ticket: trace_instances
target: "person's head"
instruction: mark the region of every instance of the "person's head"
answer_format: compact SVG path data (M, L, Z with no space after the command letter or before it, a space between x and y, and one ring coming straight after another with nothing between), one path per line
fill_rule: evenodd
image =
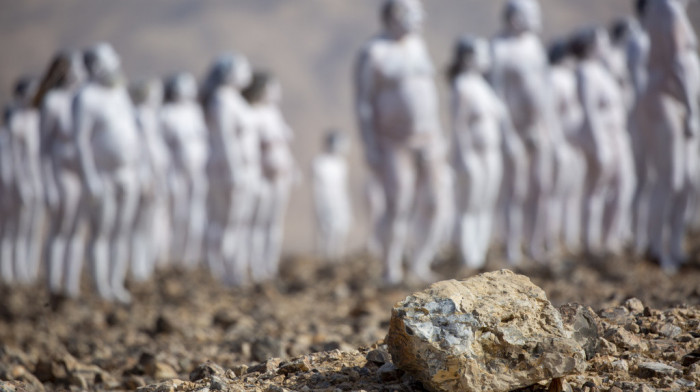
M216 89L222 86L230 86L240 91L245 88L250 84L252 77L252 70L247 58L241 54L231 53L224 53L217 57L210 68L205 80L203 87L202 97L205 104L207 103Z
M612 22L609 29L609 34L611 42L615 45L619 45L629 38L632 28L632 21L627 18L621 18Z
M419 0L385 0L382 7L381 16L382 22L386 30L392 35L399 38L409 34L418 32L421 30L424 18L424 11L422 5Z
M164 101L169 103L195 100L197 95L197 83L193 75L186 72L182 72L168 77L165 82L164 95Z
M258 70L253 73L252 79L248 86L242 91L242 94L251 105L265 102L270 103L278 103L281 99L281 88L277 80L273 77L271 73L262 70Z
M559 65L563 64L566 60L570 58L572 54L571 43L566 39L557 39L550 44L548 48L548 56L549 64L553 66Z
M157 106L161 103L163 96L163 84L157 79L153 79L149 80L143 80L131 83L129 90L130 96L135 106L142 105Z
M85 69L80 52L76 51L60 51L55 55L43 77L34 100L34 107L40 106L48 92L57 88L69 88L80 84L85 78Z
M106 43L100 43L85 51L84 58L85 66L92 81L106 85L113 85L117 83L121 77L121 61L119 56L110 44Z
M325 152L332 154L342 154L346 151L347 147L347 143L346 136L341 132L332 128L331 130L327 131L324 137L323 142L323 147Z
M484 39L471 36L462 36L456 43L454 47L454 55L452 64L449 69L448 74L448 78L452 81L460 74L464 72L472 72L483 73L487 71L490 66L490 56L488 42Z
M13 91L13 96L15 104L21 107L29 106L33 104L33 98L37 88L37 82L35 78L28 76L21 76L15 83Z
M539 32L542 27L541 9L538 0L509 0L506 4L503 13L503 17L506 28L510 33L518 34L526 32Z
M586 60L598 57L600 53L600 35L597 28L586 28L574 34L571 44L571 50L578 60Z
M638 18L641 19L645 17L648 8L649 2L649 0L634 0L634 4L635 12Z

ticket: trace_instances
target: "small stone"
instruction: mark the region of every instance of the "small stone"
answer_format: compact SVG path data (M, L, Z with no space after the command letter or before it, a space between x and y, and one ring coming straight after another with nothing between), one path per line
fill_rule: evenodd
M659 329L659 333L664 336L668 338L674 338L681 334L683 330L679 327L670 323L666 323Z
M146 385L144 378L136 375L130 375L126 377L125 377L122 383L123 388L129 390L135 390Z
M173 367L165 363L159 362L155 366L155 370L153 374L154 379L158 381L162 381L170 379L174 379L178 377L177 372L173 368Z
M644 312L644 305L641 300L640 300L636 298L631 298L626 301L625 301L624 305L631 313L636 314L640 314Z
M653 388L646 384L640 384L633 390L636 392L656 392L656 389Z
M681 373L680 370L665 364L658 362L645 362L640 364L639 363L637 374L642 378L648 378L668 376L672 376Z
M212 391L224 391L226 388L226 383L219 377L215 375L212 375L208 377L210 378L209 389Z
M246 374L251 373L263 373L263 374L272 372L276 371L281 361L282 360L272 358L265 361L259 364L248 369Z
M377 374L381 381L385 382L396 381L400 379L403 374L403 372L398 369L391 363L386 363L377 370Z
M681 364L686 367L688 367L700 361L700 349L697 349L683 356L681 360Z
M584 348L586 355L586 359L589 360L595 356L599 349L599 330L597 318L593 312L586 307L576 304L568 304L560 307L559 310L562 316L562 320L573 332L573 338Z
M380 366L391 361L391 357L389 353L385 350L381 349L376 349L368 352L366 356L367 361L376 364Z
M251 347L251 355L253 360L258 362L262 362L270 358L277 358L282 356L282 345L280 340L270 337L264 337L255 340Z
M292 374L302 372L307 372L311 370L311 366L307 359L303 358L292 362L286 362L279 365L278 374Z
M232 368L233 371L237 377L241 377L247 373L249 368L247 365L243 364L239 365L237 365Z
M694 381L683 379L677 379L673 382L676 384L680 387L683 388L692 388L696 387L696 383Z
M601 310L599 314L601 318L614 323L622 325L626 324L630 318L630 311L625 307L617 306L619 307L610 308Z
M605 331L604 338L613 343L620 348L627 350L644 350L648 348L648 345L644 342L636 335L631 333L624 328L619 326L612 326Z
M623 359L619 359L621 360L616 360L611 363L612 368L616 371L626 373L629 371L629 366L627 361Z
M506 391L533 385L539 382L583 371L586 366L584 348L573 338L574 332L564 325L561 314L550 304L543 290L533 284L527 277L505 270L478 275L465 281L450 280L434 284L425 291L413 294L394 306L388 335L386 339L394 365L410 374L422 383L425 388L434 391Z
M222 367L212 361L208 361L199 365L190 373L189 378L192 382L200 380L214 375L219 376L225 376L225 371Z

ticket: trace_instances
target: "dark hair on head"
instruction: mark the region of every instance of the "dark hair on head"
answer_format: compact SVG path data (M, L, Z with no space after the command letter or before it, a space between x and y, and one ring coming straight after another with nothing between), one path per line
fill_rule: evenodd
M452 63L449 66L447 70L447 76L448 82L452 83L462 71L463 64L465 59L470 59L474 57L476 53L476 41L475 37L468 36L464 36L458 39L454 47L454 55Z
M323 140L323 145L325 149L329 149L335 147L341 141L345 139L343 133L336 129L332 128L325 132Z
M163 82L163 101L166 103L171 103L175 101L177 97L179 74L174 74L165 78Z
M645 16L648 8L649 2L649 0L635 0L635 9L637 16L641 18Z
M13 94L15 99L25 99L32 95L36 87L36 79L32 77L28 76L21 76L16 82L14 86Z
M48 92L56 88L63 87L66 83L67 77L69 70L72 65L72 58L78 53L71 51L59 51L53 58L39 85L36 95L33 100L33 106L39 108Z
M550 65L556 65L561 63L565 59L572 54L571 43L566 39L557 39L549 45L548 50L548 59Z
M587 28L576 33L572 39L571 44L571 52L580 60L589 57L595 45L597 37L597 30L594 28Z
M385 0L383 4L382 5L380 13L381 22L385 24L387 24L392 16L393 15L396 4L395 0Z
M259 102L264 98L265 90L271 81L272 80L272 76L269 72L261 70L256 70L253 74L252 79L250 83L246 88L242 90L242 94L245 99L251 104L255 104Z
M613 21L609 29L609 33L612 43L619 43L623 41L629 34L630 27L628 22L625 18L620 18Z

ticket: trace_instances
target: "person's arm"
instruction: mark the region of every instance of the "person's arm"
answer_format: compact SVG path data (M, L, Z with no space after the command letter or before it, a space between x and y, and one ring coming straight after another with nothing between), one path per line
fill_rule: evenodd
M227 108L222 104L221 100L217 100L213 103L215 106L213 112L213 125L219 130L218 135L221 139L220 141L222 150L224 154L224 158L229 171L230 180L235 182L235 176L237 168L240 164L241 155L239 150L240 144L237 139L239 127L243 126L240 118L236 119L234 113L231 113L231 108Z
M354 78L355 84L355 103L356 115L364 147L366 161L371 167L375 167L378 163L379 159L379 155L374 126L375 115L373 105L373 96L376 82L370 56L369 48L365 48L359 55L356 65Z
M86 102L88 97L85 96L87 92L83 92L75 98L73 105L74 135L75 135L80 165L80 173L83 181L92 197L95 198L100 196L102 191L102 184L96 166L92 149L91 140L93 134L95 122L89 107L89 102Z
M687 17L683 8L679 5L673 8L672 44L674 49L674 55L671 61L671 81L674 86L673 90L680 96L676 97L682 102L686 110L685 127L686 136L695 136L698 132L698 98L697 75L699 72L697 55L692 48L695 46L692 41L694 40L692 29L688 27Z
M45 184L45 190L46 202L50 209L57 208L59 201L59 194L55 170L53 162L52 147L53 143L52 136L58 125L58 121L48 106L48 101L42 103L40 122L40 149L41 171L42 182Z
M584 124L590 129L592 145L586 146L584 142L583 147L588 149L591 154L595 157L598 163L602 164L606 159L602 150L606 147L604 139L606 130L602 125L595 98L594 85L597 81L587 77L584 70L577 71L578 88L578 92L584 115Z
M467 153L471 150L472 146L469 135L468 116L469 110L467 100L463 97L459 87L456 83L453 83L451 105L451 116L453 132L452 137L455 148L454 154L455 154L454 160L456 165L461 169L466 169L467 165Z

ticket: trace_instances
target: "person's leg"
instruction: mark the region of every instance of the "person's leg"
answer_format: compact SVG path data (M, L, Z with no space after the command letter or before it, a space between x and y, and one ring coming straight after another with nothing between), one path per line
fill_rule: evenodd
M402 265L410 219L410 212L414 197L416 177L415 163L410 152L405 146L399 146L386 142L382 157L381 180L383 187L386 208L382 218L380 231L383 235L381 243L383 243L384 281L389 284L397 284L403 280L403 270Z
M111 180L103 176L102 182L103 192L100 198L92 201L91 211L90 244L89 244L92 267L93 279L96 288L101 297L106 300L110 300L114 299L110 279L111 268L110 261L110 237L114 227L116 218L116 206L115 189Z
M131 296L124 286L128 271L130 250L130 232L134 225L135 214L137 209L139 194L139 185L137 179L133 173L126 172L121 174L116 183L116 214L115 225L112 231L111 246L111 262L110 281L113 294L117 300L123 303L129 303L131 300Z

